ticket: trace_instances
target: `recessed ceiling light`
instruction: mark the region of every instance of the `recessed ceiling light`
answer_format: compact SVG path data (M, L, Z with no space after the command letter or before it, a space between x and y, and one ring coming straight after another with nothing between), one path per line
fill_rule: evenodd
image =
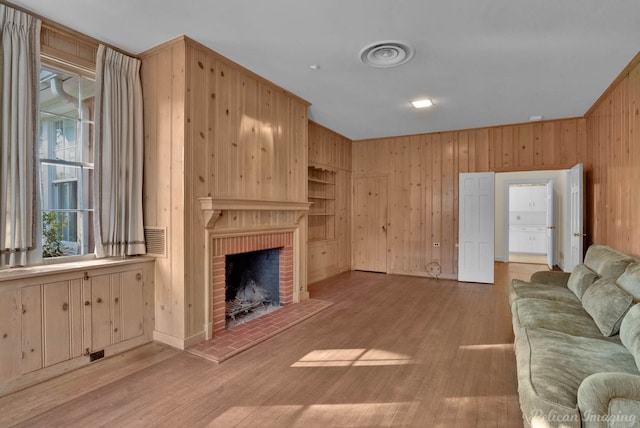
M420 100L416 100L411 102L411 105L412 103L413 107L418 109L421 108L425 108L430 107L434 104L433 103L430 99L422 99Z
M320 65L318 64L313 64L308 67L313 70L318 70L320 69Z
M531 117L530 115L529 121L540 121L544 118L543 117L542 115L532 115Z

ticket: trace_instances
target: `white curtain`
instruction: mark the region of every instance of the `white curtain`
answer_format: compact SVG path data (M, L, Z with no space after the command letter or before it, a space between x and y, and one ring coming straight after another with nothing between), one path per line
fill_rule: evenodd
M94 188L96 252L96 257L138 255L146 253L144 239L142 201L143 157L143 108L142 89L140 77L140 61L101 45L99 45L97 63L95 129L95 149L94 166L95 184Z
M24 266L37 248L38 212L39 214L37 149L39 108L39 75L40 61L39 42L41 21L31 16L4 5L0 5L0 188L0 266Z

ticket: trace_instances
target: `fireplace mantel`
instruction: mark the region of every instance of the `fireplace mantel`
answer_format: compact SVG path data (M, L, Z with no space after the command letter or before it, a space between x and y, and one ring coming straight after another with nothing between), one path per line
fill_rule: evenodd
M205 216L205 224L208 229L212 229L220 215L224 211L297 211L301 214L309 210L310 203L306 202L273 201L259 200L235 199L226 199L207 197L198 198L200 203L200 207Z
M283 268L281 279L285 291L281 291L281 304L296 303L309 297L306 291L306 223L301 221L309 211L310 203L306 202L275 201L200 197L199 202L206 236L204 252L205 304L206 321L205 328L205 338L210 339L215 331L225 327L225 311L224 294L214 290L220 288L220 278L224 279L224 255L234 253L241 248L243 252L282 247L281 257L285 260L280 262ZM224 216L230 215L235 219L235 213L247 212L246 219L261 218L250 213L256 211L262 213L280 213L273 216L267 214L266 218L272 220L264 223L254 222L247 224L240 223L217 222Z

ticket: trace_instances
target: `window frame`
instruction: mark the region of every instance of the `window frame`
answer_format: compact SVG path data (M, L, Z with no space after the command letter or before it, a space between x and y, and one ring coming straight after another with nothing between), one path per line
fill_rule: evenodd
M93 221L95 217L91 215L95 210L91 207L85 207L83 194L84 190L83 183L87 187L86 191L90 191L90 186L86 179L85 171L94 169L94 163L53 159L50 152L47 158L38 156L38 164L41 175L45 165L55 165L75 168L79 168L78 177L72 181L77 181L77 208L71 209L45 208L45 201L42 193L38 209L40 213L47 211L60 212L72 212L77 213L77 233L86 233L87 242L94 229ZM41 52L40 59L40 70L47 69L95 82L96 78L95 70L90 70L81 65L76 65L68 61L57 58ZM53 257L45 257L40 252L40 262L45 265L96 259L95 248L85 252L84 247L90 244L86 242L80 250L81 254L73 255L65 255ZM83 118L73 118L62 115L58 115L61 119L74 120L79 124L87 123L92 136L95 122L94 118L87 120ZM41 250L43 243L43 224L41 219L37 240ZM53 185L59 182L69 181L67 179L51 180L50 186L53 193ZM45 185L41 176L36 190L40 192L41 184ZM80 138L76 132L75 138ZM87 222L87 228L82 224Z

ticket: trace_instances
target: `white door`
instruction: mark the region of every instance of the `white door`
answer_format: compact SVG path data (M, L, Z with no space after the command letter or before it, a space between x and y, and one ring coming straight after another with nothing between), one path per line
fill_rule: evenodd
M460 173L459 180L459 256L458 280L465 282L494 283L494 186L495 176L493 172L488 173Z
M555 206L554 183L555 182L551 181L546 184L546 241L547 265L551 270L556 263L555 256L555 239L556 235L555 233L556 229L555 218Z
M569 229L570 253L565 263L565 271L572 271L575 266L583 262L583 240L584 236L583 227L583 164L577 164L569 171L569 193L570 197L569 210L570 227Z

